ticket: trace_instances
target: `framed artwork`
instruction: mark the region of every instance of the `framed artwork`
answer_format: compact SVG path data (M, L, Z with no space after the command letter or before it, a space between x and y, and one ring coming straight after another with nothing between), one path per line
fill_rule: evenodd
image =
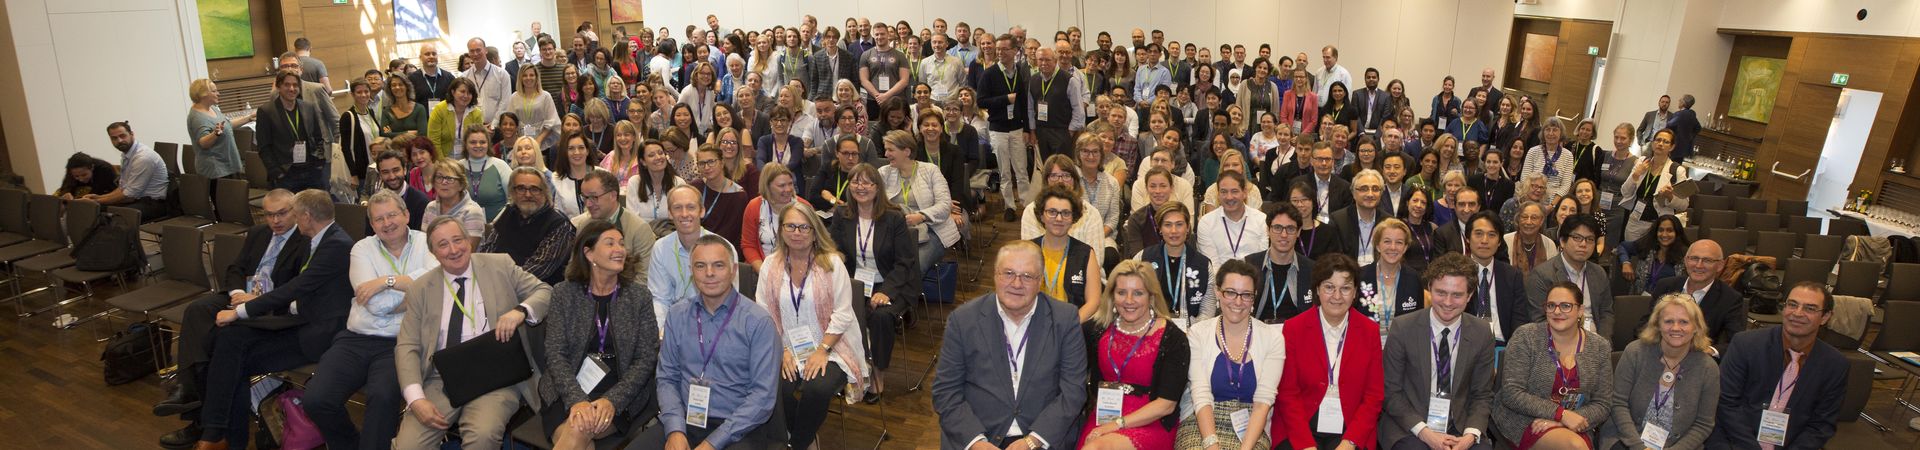
M1768 124L1783 75L1786 63L1786 59L1752 56L1743 56L1738 66L1731 104L1727 115L1738 118Z
M1520 76L1525 79L1550 83L1557 49L1557 36L1529 33L1525 37Z
M624 23L641 22L643 18L641 0L610 0L611 20L614 23Z
M405 42L440 38L441 34L438 24L438 0L395 0L393 13L397 40Z
M254 54L252 30L248 0L197 0L201 25L204 52L207 59L219 59L249 57Z

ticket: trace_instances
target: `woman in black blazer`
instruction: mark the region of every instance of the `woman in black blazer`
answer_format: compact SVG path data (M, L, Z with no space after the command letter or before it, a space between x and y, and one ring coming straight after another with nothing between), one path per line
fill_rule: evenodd
M965 211L972 211L974 204L969 186L971 172L967 170L966 150L961 147L956 135L947 132L944 112L934 109L920 110L918 121L911 130L918 139L913 150L915 160L929 162L939 167L947 182L950 195Z
M866 325L870 342L870 353L875 372L863 402L875 405L884 389L882 372L889 367L895 337L893 331L895 324L906 311L908 302L918 296L920 274L916 273L917 247L900 209L885 197L880 175L873 166L864 163L854 167L846 188L848 196L828 224L830 234L853 277L856 297L854 309L857 316L865 316L860 322Z
M1425 299L1419 274L1407 262L1406 257L1413 243L1411 230L1407 224L1398 219L1388 218L1375 225L1371 235L1375 261L1361 268L1358 278L1359 285L1358 300L1355 310L1381 324L1383 342L1388 325L1396 316L1413 312L1425 307Z
M539 392L548 403L541 409L546 432L554 438L554 449L590 449L600 440L617 440L654 414L654 370L660 344L648 290L633 281L640 265L629 262L620 231L609 222L595 220L585 225L573 244L565 281L554 285L545 350L547 377L540 378ZM600 366L604 375L592 386L584 385L577 375L587 363Z

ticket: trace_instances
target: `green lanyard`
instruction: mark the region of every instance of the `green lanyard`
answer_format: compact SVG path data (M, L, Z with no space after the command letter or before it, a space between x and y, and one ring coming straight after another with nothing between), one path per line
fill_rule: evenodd
M288 118L289 127L294 135L294 140L297 141L301 140L300 133L300 127L297 125L300 121L300 115L297 101L291 117Z
M459 312L466 318L469 325L477 325L478 323L470 309L465 304L464 298L460 296L452 284L450 280L443 278L443 283L447 290L449 295L456 297L455 305Z

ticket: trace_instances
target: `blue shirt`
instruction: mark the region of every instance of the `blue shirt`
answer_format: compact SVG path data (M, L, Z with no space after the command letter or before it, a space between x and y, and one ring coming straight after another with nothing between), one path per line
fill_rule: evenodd
M1133 97L1136 103L1145 104L1154 98L1155 87L1163 85L1172 87L1172 76L1166 67L1158 64L1154 64L1136 69Z
M1211 375L1211 383L1214 402L1236 401L1247 403L1251 406L1258 383L1254 365L1251 360L1242 364L1236 364L1231 361L1226 352L1222 351L1216 359Z
M167 198L167 186L168 170L161 155L140 142L135 142L123 156L118 183L126 197L133 200L144 199L163 200Z
M687 431L686 410L690 382L698 376L712 389L708 412L710 426L720 418L726 421L707 436L706 441L715 448L726 448L766 421L772 413L780 367L781 341L768 312L736 291L718 308L709 313L698 295L676 302L670 310L664 331L656 377L660 409L659 419L669 433ZM710 363L703 363L702 335L712 347Z

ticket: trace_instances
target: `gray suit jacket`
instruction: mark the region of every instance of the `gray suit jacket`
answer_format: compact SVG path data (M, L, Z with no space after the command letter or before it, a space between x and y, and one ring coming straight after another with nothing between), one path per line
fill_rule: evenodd
M1597 448L1610 449L1618 442L1630 448L1644 448L1640 436L1664 369L1658 345L1636 340L1627 346L1616 367L1613 401L1612 426L1601 427L1601 445ZM1664 450L1689 450L1703 448L1715 425L1720 389L1719 365L1702 351L1692 351L1682 359L1677 372L1670 400L1673 411Z
M1007 342L996 295L990 293L960 306L950 317L940 350L937 374L931 391L942 434L941 445L944 450L962 450L977 436L985 436L990 444L999 445L1016 418L1024 432L1038 435L1053 449L1075 448L1079 430L1075 424L1087 399L1086 385L1089 371L1076 308L1067 303L1038 295L1030 315L1018 397L1014 395Z
M1431 308L1424 308L1392 322L1384 349L1385 403L1377 431L1381 448L1392 448L1395 443L1408 436L1415 425L1426 421L1426 412L1433 393L1430 386L1434 375L1434 341ZM1435 430L1446 434L1459 435L1469 428L1481 430L1483 437L1492 437L1489 424L1494 395L1494 340L1489 323L1485 319L1462 313L1453 364L1450 394L1449 426L1447 430Z
M431 357L440 349L439 342L444 335L442 310L446 295L446 273L442 270L434 270L416 280L406 294L406 310L396 342L394 358L401 387L423 383L432 373ZM502 254L472 253L469 271L482 294L489 328L503 314L514 309L515 305L524 305L532 312L526 321L536 323L547 313L551 288L514 264L509 256ZM533 399L532 391L537 376L514 387L524 399ZM528 348L528 357L532 366L539 367L531 356L534 349ZM523 339L523 347L530 345Z
M1595 332L1605 336L1610 335L1615 319L1612 307L1613 297L1610 284L1610 279L1599 265L1589 261L1583 268L1586 290L1586 304L1590 305L1591 315L1595 323ZM1557 255L1547 261L1540 264L1528 273L1525 284L1526 296L1530 304L1528 321L1534 323L1541 322L1545 317L1543 306L1547 296L1553 284L1570 279L1563 255Z
M1559 405L1549 399L1555 380L1557 368L1547 349L1550 330L1544 322L1534 322L1520 326L1510 338L1501 361L1500 382L1497 405L1493 412L1494 423L1504 438L1517 442L1535 418L1552 418ZM1613 374L1610 365L1611 345L1604 337L1586 332L1584 346L1576 356L1577 372L1580 378L1580 393L1587 396L1583 404L1569 410L1585 418L1596 431L1611 425L1607 421L1612 416Z

